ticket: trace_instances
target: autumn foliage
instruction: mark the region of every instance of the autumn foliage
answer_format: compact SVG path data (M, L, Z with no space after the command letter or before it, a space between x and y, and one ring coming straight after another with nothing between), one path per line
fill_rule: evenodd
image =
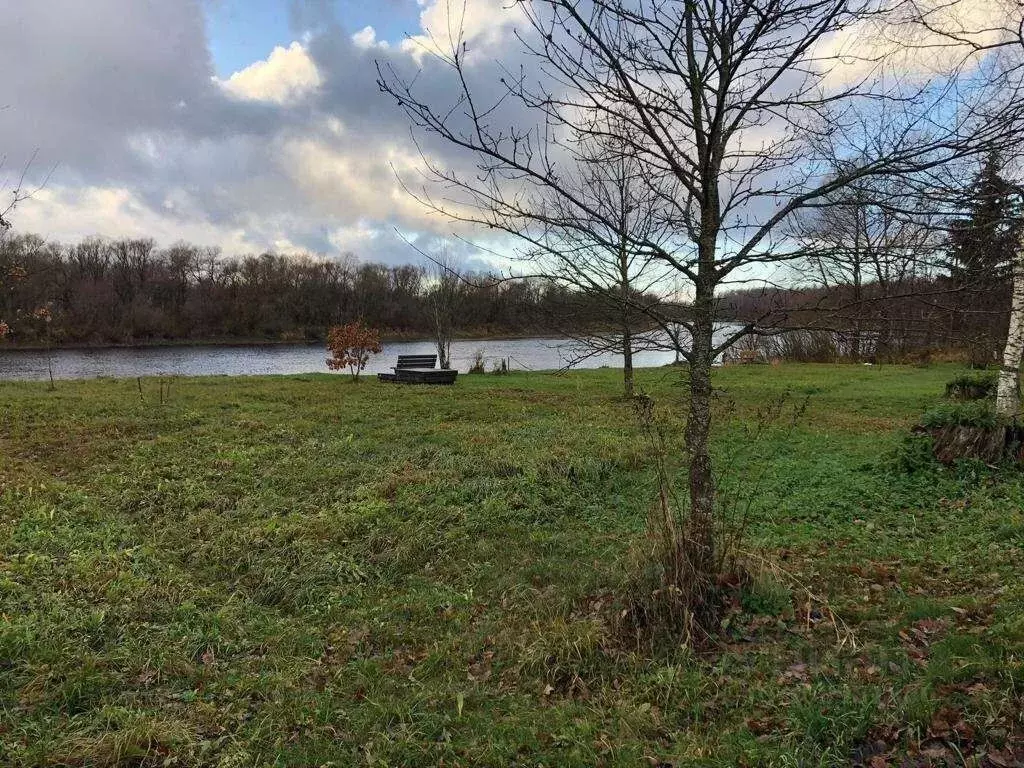
M365 367L371 354L381 353L382 348L379 331L366 326L360 320L346 325L335 326L329 329L327 347L333 356L326 361L330 370L339 370L348 369L354 381L358 379L361 372Z

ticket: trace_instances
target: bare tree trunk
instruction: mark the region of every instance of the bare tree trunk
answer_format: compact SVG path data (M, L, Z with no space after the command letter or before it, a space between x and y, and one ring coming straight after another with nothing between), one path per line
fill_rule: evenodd
M632 336L628 322L623 325L623 360L624 394L627 399L632 399L635 393L633 361Z
M619 249L620 305L622 320L623 373L625 398L630 399L634 398L633 341L630 327L629 302L631 284L629 266L628 241L624 233L620 238ZM623 220L623 232L627 223Z
M855 310L856 314L853 323L853 329L849 353L852 362L860 362L861 356L862 320L862 314L861 302L863 297L862 293L862 282L859 261L854 265L853 274L853 278L854 300L857 306Z
M1017 252L1013 267L1012 294L1008 334L998 379L996 405L997 414L1007 419L1014 419L1021 413L1020 371L1022 359L1024 355L1024 243L1022 243Z
M689 414L685 434L686 445L689 455L689 488L691 508L684 546L689 558L692 575L696 581L712 578L714 571L714 504L716 492L709 447L711 420L711 380L713 337L713 300L711 292L698 286L693 312L694 316L690 369L690 391Z
M444 332L438 330L436 333L435 345L438 352L439 363L439 367L447 370L450 366L450 350L451 342Z

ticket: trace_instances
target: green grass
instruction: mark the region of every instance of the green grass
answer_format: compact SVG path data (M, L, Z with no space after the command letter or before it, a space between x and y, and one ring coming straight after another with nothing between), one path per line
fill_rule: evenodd
M0 383L0 766L340 766L845 765L878 740L902 754L938 735L964 752L998 747L1021 731L1024 634L1024 479L971 464L901 471L893 458L906 428L940 397L953 368L805 366L727 368L716 372L721 420L716 443L729 515L747 515L750 563L768 563L727 615L720 649L697 654L683 647L642 654L614 633L609 622L654 493L650 451L613 371L462 377L454 388L406 388L325 376L175 380L167 403L159 405L157 383L107 380L46 385ZM682 394L677 370L640 373L674 451L681 440ZM757 409L786 393L809 405L794 427L779 420L757 432Z

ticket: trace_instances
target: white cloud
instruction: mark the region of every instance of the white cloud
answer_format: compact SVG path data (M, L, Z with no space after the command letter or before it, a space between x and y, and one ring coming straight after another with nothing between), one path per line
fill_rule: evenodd
M1011 4L990 0L959 0L955 4L945 0L920 0L914 5L899 4L890 16L879 16L851 26L821 42L815 53L825 66L832 67L827 82L837 86L857 81L879 70L880 63L903 78L929 77L965 63L973 63L979 54L973 46L986 46L1012 38L1016 31ZM928 25L919 24L919 15L923 15Z
M258 61L233 74L226 80L216 80L228 94L237 99L268 102L284 105L294 103L318 88L322 82L320 72L304 46L298 42L294 42L287 48L276 46L266 60Z
M358 32L352 35L352 41L360 49L367 50L376 48L381 49L385 49L389 48L387 41L378 41L376 31L373 26L368 25Z
M379 240L384 232L367 221L361 221L351 226L341 227L331 232L328 238L332 245L340 253L372 253L374 243Z
M284 141L279 156L281 171L290 175L294 183L304 194L308 202L324 215L349 220L386 222L398 221L432 230L445 224L443 220L410 195L400 182L398 177L414 184L424 170L422 160L414 150L384 143L374 146L336 146L316 139L303 137Z
M66 242L92 235L150 237L165 245L184 239L236 254L272 248L287 252L353 250L362 257L397 263L418 258L395 233L395 227L439 241L468 229L430 211L408 194L399 179L421 188L422 161L410 138L406 116L376 88L373 61L377 57L402 69L416 63L408 48L381 40L372 26L350 35L335 35L336 26L271 51L229 77L217 77L200 6L195 0L165 3L130 0L93 0L104 13L85 13L80 0L25 3L15 30L0 29L0 64L17 73L0 126L0 148L11 156L10 166L20 169L38 146L39 159L26 183L38 183L51 164L60 163L55 175L35 199L20 206L14 217L15 229ZM498 55L493 45L505 45L518 12L508 0L466 0L465 35L479 54ZM423 34L446 35L448 6L461 12L463 0L420 0ZM468 158L439 143L423 143L441 167L470 163ZM449 91L436 67L423 80L432 97L444 102ZM103 20L117 17L116 31ZM433 194L452 194L433 186Z
M402 41L401 50L419 59L426 53L435 53L445 56L450 56L459 42L465 43L471 57L483 50L489 50L501 44L506 38L514 22L523 18L519 4L510 4L505 0L419 0L423 9L420 16L421 34L412 36Z

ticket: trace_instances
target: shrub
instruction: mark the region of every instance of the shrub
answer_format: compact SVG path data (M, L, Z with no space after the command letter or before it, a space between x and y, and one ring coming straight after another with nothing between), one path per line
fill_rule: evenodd
M365 367L371 354L381 353L382 347L379 334L375 329L367 327L360 321L344 325L332 327L328 333L327 349L333 354L326 362L330 370L340 370L348 368L353 381L357 381L361 372Z
M485 360L483 350L477 350L475 353L468 371L471 374L480 374L485 373Z
M762 575L753 579L740 591L740 603L742 608L749 613L770 616L780 616L791 609L793 597L791 589L785 585Z
M982 400L990 397L994 397L997 385L997 375L993 372L974 372L960 375L948 382L945 391L945 397L952 399L964 401Z
M725 362L732 364L763 364L768 362L775 352L773 340L764 337L753 335L749 335L742 338L726 351L723 356Z
M823 363L834 362L840 359L841 355L835 334L828 331L793 331L780 335L777 343L779 355L782 359L788 362L816 362Z
M890 455L890 464L895 471L902 474L910 474L934 471L940 466L937 462L935 454L934 439L930 433L914 433L905 436Z
M978 400L954 404L942 405L927 411L921 419L921 426L930 430L939 429L947 427L974 427L988 429L997 427L998 419L993 404L984 400Z

